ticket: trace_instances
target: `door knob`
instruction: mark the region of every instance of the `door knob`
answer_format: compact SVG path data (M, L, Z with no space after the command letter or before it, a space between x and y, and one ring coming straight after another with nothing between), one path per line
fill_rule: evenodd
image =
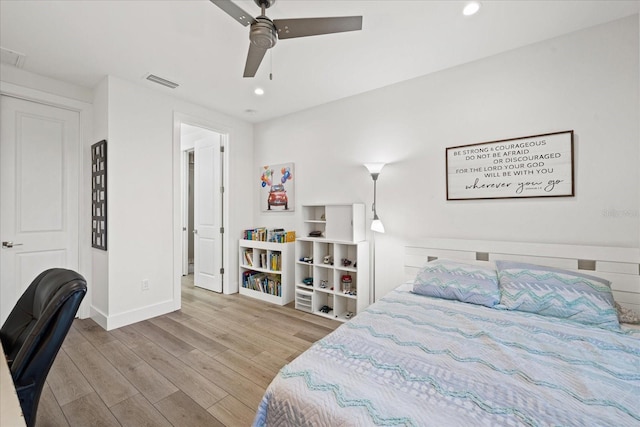
M9 248L11 248L15 246L19 246L23 245L19 243L14 243L11 241L3 241L2 243L2 247Z

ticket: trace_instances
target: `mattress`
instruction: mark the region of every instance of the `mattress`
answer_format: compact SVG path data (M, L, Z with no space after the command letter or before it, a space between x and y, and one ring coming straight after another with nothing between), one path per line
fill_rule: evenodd
M640 331L626 328L618 332L584 325L561 319L514 311L509 311L412 294L410 284L404 284L318 342L281 370L266 391L254 421L255 426L516 426L640 426Z

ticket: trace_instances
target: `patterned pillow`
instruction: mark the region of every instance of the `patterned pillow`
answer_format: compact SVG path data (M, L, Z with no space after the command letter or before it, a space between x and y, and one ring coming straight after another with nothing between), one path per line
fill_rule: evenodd
M567 319L585 324L608 328L619 329L619 324L609 281L597 277L570 271L537 265L506 261L496 261L501 294L500 304L510 310L516 310L535 313L543 315Z
M448 260L442 260L438 259L425 264L416 277L413 288L413 293L440 298L454 300L491 307L499 303L500 295L496 270L492 268Z
M617 302L615 302L615 306L617 311L618 319L620 323L624 323L633 324L637 325L640 324L640 317L637 313L632 310L622 306Z

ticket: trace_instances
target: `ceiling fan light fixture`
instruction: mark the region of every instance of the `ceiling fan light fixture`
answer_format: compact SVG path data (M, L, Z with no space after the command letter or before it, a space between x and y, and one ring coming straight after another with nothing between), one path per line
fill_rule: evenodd
M480 2L476 1L471 1L466 4L463 9L463 15L468 16L474 15L475 14L480 10L481 6Z
M273 22L268 18L264 16L256 17L256 22L251 25L250 40L256 47L263 49L269 49L276 45L277 39L277 33Z
M265 92L263 88L259 87L258 87L254 89L254 94L260 96L264 95Z

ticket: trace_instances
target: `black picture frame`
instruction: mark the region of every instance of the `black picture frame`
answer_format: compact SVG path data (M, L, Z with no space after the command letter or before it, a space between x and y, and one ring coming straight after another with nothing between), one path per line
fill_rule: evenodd
M91 170L92 198L92 247L101 250L107 250L107 140L102 140L92 145L91 150L92 166Z

